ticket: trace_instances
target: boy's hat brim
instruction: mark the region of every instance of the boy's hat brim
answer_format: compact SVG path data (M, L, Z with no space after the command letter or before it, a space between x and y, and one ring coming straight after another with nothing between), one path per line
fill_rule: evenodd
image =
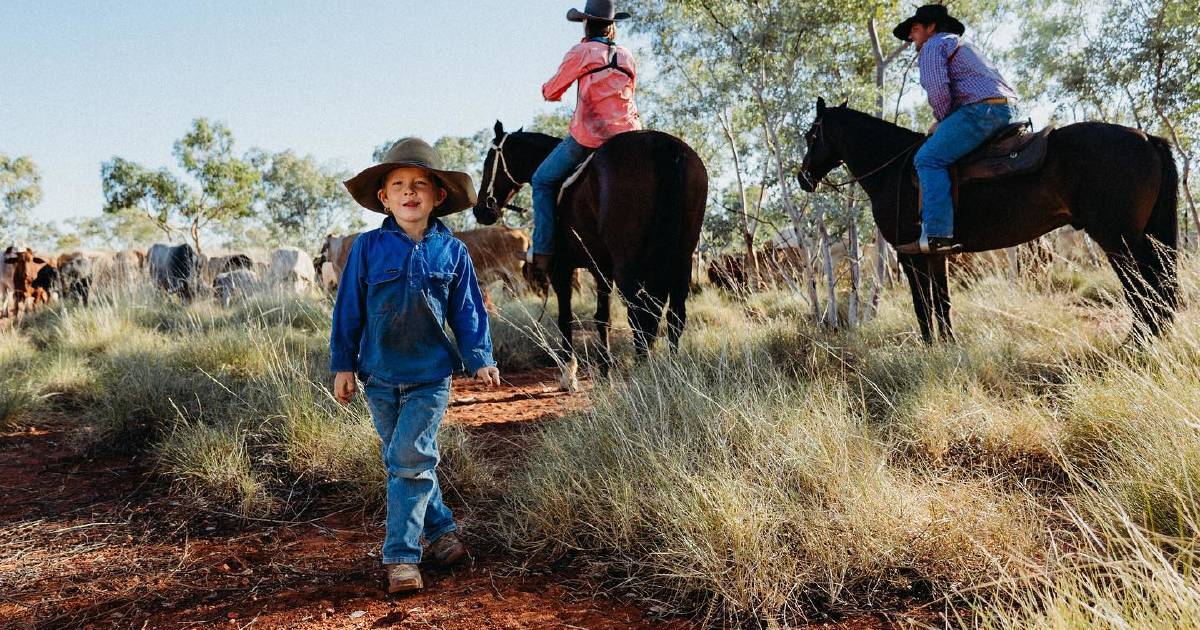
M893 30L894 37L905 42L909 41L909 37L913 24L917 23L928 24L932 23L937 24L946 32L961 36L965 33L966 28L962 22L950 15L947 8L943 5L925 5L918 8L913 16L908 18L896 26Z
M352 196L361 206L378 213L388 214L378 196L384 177L395 169L405 167L418 167L431 171L447 194L445 201L434 209L432 216L441 217L461 211L476 205L477 197L471 176L463 172L445 170L440 156L434 148L418 138L407 138L396 142L387 152L380 163L365 169L352 178L343 183Z

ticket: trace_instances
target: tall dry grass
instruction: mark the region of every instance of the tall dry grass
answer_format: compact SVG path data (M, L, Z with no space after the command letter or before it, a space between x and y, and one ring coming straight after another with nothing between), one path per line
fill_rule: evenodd
M699 614L714 622L797 623L815 614L914 600L957 611L950 624L984 627L1189 627L1196 619L1195 547L1200 466L1200 313L1189 307L1169 336L1141 349L1123 345L1130 321L1110 271L1069 265L1016 281L993 269L955 287L958 342L925 347L919 340L907 296L889 293L876 319L855 331L829 331L804 324L809 309L801 296L781 291L732 297L707 289L690 302L691 323L679 356L658 350L646 364L633 365L623 312L614 308L615 344L622 360L611 379L596 379L589 408L538 427L517 464L501 473L462 428L445 426L442 443L448 494L469 504L480 528L521 558L575 557L610 585L658 603L660 610ZM185 307L148 292L129 291L86 309L64 305L45 310L17 331L0 332L0 378L18 386L0 389L0 417L11 422L55 400L84 412L80 443L89 448L148 448L179 492L201 504L251 515L285 512L290 489L333 485L346 501L379 503L382 487L378 443L364 405L339 406L329 397L327 364L328 301L312 296L267 296L225 309L205 300ZM527 297L502 302L493 323L498 358L506 371L553 365L555 304ZM1181 273L1186 305L1200 300L1200 260L1188 259ZM586 297L576 308L585 349L593 304Z

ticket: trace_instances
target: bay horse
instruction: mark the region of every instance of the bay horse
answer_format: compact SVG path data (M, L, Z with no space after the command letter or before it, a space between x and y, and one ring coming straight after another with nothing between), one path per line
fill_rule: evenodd
M596 322L602 371L612 363L609 341L611 295L614 285L626 302L638 358L645 357L656 338L664 304L667 308L668 334L672 350L677 350L685 324L693 255L699 240L708 192L708 174L700 157L682 140L658 131L634 131L617 135L599 148L578 180L566 189L558 204L555 233L555 253L548 277L558 299L558 324L561 335L560 363L563 367L563 389L577 388L577 363L572 342L572 281L575 269L587 269L596 280L597 296ZM560 141L558 137L519 130L508 134L497 120L493 142L485 158L477 205L473 209L476 220L483 225L494 224L522 186L530 182L535 171Z
M1177 171L1169 141L1128 127L1098 122L1075 123L1050 132L1044 166L1035 172L962 185L956 202L954 234L967 253L1017 246L1067 224L1085 231L1104 251L1119 278L1135 321L1132 338L1140 341L1161 334L1169 327L1179 306L1177 270ZM870 197L874 220L886 240L894 245L917 240L921 230L918 187L912 181L912 156L926 136L845 106L827 107L823 99L818 99L816 117L805 137L807 149L799 176L801 187L810 193L837 166L843 164ZM953 334L945 255L899 255L899 260L909 281L921 334L926 343L932 343L935 316L941 340L953 340Z

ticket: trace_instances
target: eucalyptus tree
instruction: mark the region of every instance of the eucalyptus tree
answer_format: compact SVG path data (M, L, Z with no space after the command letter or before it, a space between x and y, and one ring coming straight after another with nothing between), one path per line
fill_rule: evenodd
M250 218L259 195L261 176L249 159L235 156L233 152L234 139L232 133L224 124L200 118L193 121L192 128L172 146L179 168L190 178L188 182L166 168L152 170L124 158L116 157L102 165L101 176L105 203L103 209L106 213L116 213L130 208L140 210L172 240L179 231L186 232L197 250L201 252L201 234L209 226Z
M19 231L26 226L31 210L39 204L42 198L41 177L35 162L29 156L10 157L0 152L0 244L0 250L16 238Z
M1021 50L1020 59L1030 78L1025 88L1044 101L1053 104L1057 115L1097 119L1136 126L1170 138L1182 160L1181 183L1185 204L1184 239L1189 239L1188 223L1200 234L1200 223L1189 177L1200 146L1200 19L1200 6L1193 0L1116 0L1102 7L1083 0L1040 0L1023 22L1027 43Z
M261 208L256 214L256 218L273 243L292 245L314 252L327 234L361 230L364 225L359 208L347 193L342 183L350 174L319 163L312 155L301 156L290 150L274 153L254 150L248 159L259 170L261 178Z

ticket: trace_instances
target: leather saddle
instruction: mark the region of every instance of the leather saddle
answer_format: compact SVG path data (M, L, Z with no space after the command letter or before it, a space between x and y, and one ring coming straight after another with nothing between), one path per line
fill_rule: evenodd
M1007 177L1035 172L1041 169L1044 164L1047 152L1049 134L1053 131L1054 127L1047 127L1037 132L1033 131L1031 122L1026 121L1011 124L997 132L979 147L958 161L951 169L951 178L959 185L980 181L1000 179ZM912 173L914 183L919 184L915 168Z

